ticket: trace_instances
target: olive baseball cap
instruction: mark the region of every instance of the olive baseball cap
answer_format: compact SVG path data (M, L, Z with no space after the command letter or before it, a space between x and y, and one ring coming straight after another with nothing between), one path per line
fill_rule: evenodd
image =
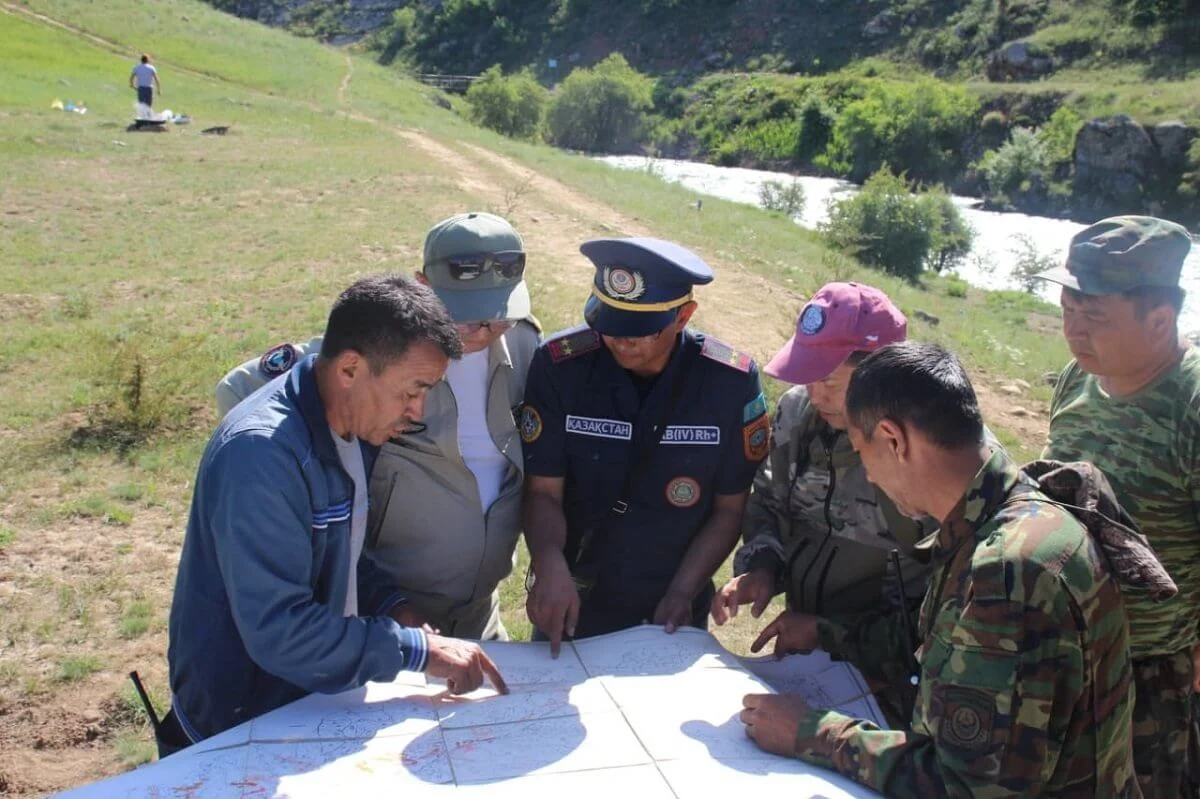
M455 322L523 319L531 313L529 292L523 278L526 255L521 237L507 221L491 213L471 212L458 214L439 222L428 231L424 244L423 274Z
M1178 287L1182 267L1191 247L1191 237L1184 227L1166 220L1144 216L1120 216L1105 219L1082 230L1072 238L1064 266L1042 273L1036 276L1092 296L1119 294L1143 286Z

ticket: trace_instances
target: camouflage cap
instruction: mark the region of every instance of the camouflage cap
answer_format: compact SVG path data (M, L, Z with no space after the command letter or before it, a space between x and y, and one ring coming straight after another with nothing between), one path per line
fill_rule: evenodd
M1191 246L1190 236L1185 228L1167 220L1143 216L1119 216L1103 220L1082 230L1072 238L1065 265L1037 275L1038 278L1054 282L1089 295L1119 294L1141 286L1178 286L1183 263Z

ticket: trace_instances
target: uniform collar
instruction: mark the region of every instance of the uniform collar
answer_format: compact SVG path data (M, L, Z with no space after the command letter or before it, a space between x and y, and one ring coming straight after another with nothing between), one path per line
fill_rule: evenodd
M930 551L934 561L943 561L955 552L962 543L975 537L1009 496L1020 478L1018 467L1002 449L996 448L991 454L950 514L938 530L917 544L916 548Z
M488 349L489 373L498 367L503 366L511 369L513 365L511 354L507 341L508 334L507 332L490 344Z

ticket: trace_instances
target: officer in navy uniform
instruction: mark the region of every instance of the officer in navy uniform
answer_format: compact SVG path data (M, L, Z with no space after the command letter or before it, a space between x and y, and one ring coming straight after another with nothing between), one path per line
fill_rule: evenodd
M534 353L520 418L526 468L524 529L532 558L527 613L541 635L549 639L555 656L564 637L587 637L652 621L672 632L680 625L704 626L713 591L711 577L737 542L745 500L758 466L769 451L770 427L756 365L749 356L686 326L696 309L692 288L712 282L713 272L697 255L677 245L648 237L588 241L580 249L597 267L592 292L584 309L587 324L552 336Z

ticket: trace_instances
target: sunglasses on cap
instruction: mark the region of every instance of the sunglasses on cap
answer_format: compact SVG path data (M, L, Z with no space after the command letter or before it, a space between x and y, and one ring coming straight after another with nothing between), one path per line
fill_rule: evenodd
M443 259L451 278L457 281L472 281L489 271L493 271L503 278L510 280L520 278L525 270L526 254L522 251L501 251L497 252L454 256Z

